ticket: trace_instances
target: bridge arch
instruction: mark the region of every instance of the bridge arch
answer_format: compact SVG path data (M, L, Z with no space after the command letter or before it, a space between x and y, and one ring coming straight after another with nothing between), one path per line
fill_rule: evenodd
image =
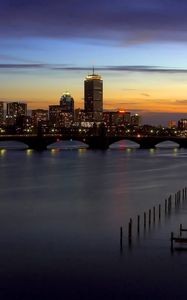
M47 147L47 149L51 150L52 149L73 149L84 148L88 148L88 145L85 143L81 141L72 139L67 140L63 140L59 139L58 141L49 143Z
M165 147L165 149L170 148L179 148L180 146L180 144L171 140L167 140L160 142L156 144L155 145L156 148L160 148L164 149Z
M17 150L15 149L19 150L28 149L29 147L26 143L15 140L2 140L4 141L0 141L0 149L12 149Z
M140 148L140 146L137 142L133 141L130 139L122 139L111 143L109 146L110 149L117 149L132 148Z

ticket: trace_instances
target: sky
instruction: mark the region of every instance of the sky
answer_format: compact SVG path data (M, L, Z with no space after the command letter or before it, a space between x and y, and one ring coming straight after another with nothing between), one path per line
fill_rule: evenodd
M48 108L48 104L58 104L60 97L65 91L69 91L73 97L77 108L84 106L84 93L83 89L85 76L92 72L92 68L94 64L95 72L102 76L104 88L104 109L113 110L122 109L141 114L145 122L158 124L177 119L187 117L187 61L186 57L187 49L187 0L117 0L113 1L105 0L96 0L92 1L84 0L0 0L0 101L19 101L28 102L28 109L39 108Z

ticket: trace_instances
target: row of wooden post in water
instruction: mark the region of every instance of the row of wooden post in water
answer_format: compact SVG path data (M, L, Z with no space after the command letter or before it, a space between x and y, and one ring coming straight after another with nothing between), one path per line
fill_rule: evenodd
M143 229L146 230L147 227L150 228L152 224L155 224L156 220L161 221L162 213L162 206L160 203L157 208L154 205L153 208L148 210L148 212L144 212L142 216L138 215L136 221L136 230L138 235L140 234L141 224L143 225ZM165 216L170 214L173 207L173 203L175 209L179 208L183 201L187 199L187 187L186 187L181 190L179 190L176 194L175 192L174 199L171 194L166 200L165 198L164 207L164 214ZM128 224L128 240L130 244L132 240L133 226L134 223L131 217ZM123 228L121 225L120 230L120 242L121 248L123 245ZM143 217L142 222L141 221L141 217L142 219Z
M175 250L187 250L187 246L186 248L187 242L187 237L182 237L182 233L184 232L187 232L187 228L184 228L181 223L180 226L179 231L180 235L178 236L174 236L174 234L175 233L171 232L171 239L170 237L171 245L171 251L173 252ZM185 248L182 246L185 245Z

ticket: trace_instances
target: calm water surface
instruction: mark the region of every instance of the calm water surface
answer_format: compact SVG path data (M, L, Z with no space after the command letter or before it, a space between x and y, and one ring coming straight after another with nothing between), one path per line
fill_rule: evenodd
M187 269L187 252L177 253L171 253L169 239L171 230L177 233L180 223L187 227L186 213L187 207L186 203L178 210L172 209L171 215L164 216L164 211L162 211L161 221L156 220L145 232L141 226L139 239L136 232L136 220L138 213L142 218L143 212L161 204L163 210L165 198L187 185L187 150L174 148L143 150L122 147L105 151L92 151L87 149L65 150L53 149L40 153L29 150L0 150L0 299L35 299L39 300L44 299L186 299L187 287L186 283ZM127 240L127 226L130 216L133 220L133 238L131 248ZM123 252L120 250L119 235L120 225L124 228Z

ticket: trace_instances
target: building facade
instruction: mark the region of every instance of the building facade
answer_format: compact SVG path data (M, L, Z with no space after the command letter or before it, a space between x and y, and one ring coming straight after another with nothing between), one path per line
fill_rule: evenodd
M34 109L36 110L32 110L31 115L32 119L32 123L34 126L38 126L39 123L47 123L48 119L48 110L42 109Z
M85 112L88 116L90 121L93 121L98 122L102 121L103 105L103 81L100 75L95 74L93 69L93 74L88 75L85 79L84 82L84 106Z
M132 115L131 118L131 124L132 126L136 126L137 127L141 125L141 116L138 114L134 114L136 115Z
M178 129L181 130L187 130L187 119L180 119L178 122Z
M108 126L126 126L131 124L131 113L123 110L119 110L114 112L108 111L103 112L103 122Z
M4 123L4 102L2 101L0 101L0 125L3 125Z
M62 111L72 113L73 115L74 111L74 100L69 92L65 92L65 94L64 92L60 99L60 105L62 109Z
M27 105L26 103L16 102L9 102L11 103L7 103L7 107L6 122L7 125L16 125L21 126L23 119L27 114Z

